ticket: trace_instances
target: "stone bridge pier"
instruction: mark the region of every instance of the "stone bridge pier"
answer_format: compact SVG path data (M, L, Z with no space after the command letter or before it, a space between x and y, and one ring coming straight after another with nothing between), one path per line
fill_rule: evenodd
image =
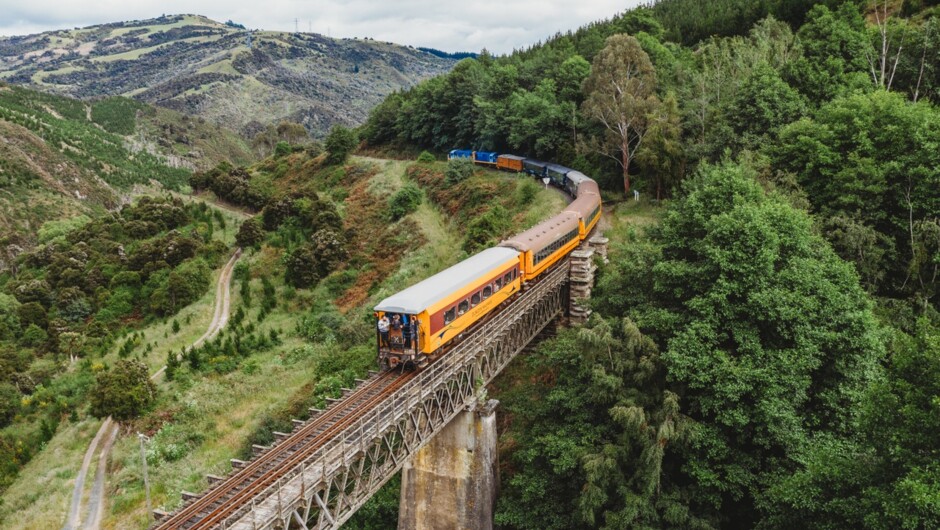
M445 428L414 455L403 467L398 528L402 530L429 530L446 529L489 530L493 528L493 516L499 481L496 420L497 400L490 400L484 405L473 404L454 418Z

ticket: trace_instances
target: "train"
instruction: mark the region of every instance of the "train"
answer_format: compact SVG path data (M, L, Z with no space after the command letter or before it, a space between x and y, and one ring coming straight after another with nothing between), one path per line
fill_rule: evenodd
M448 159L465 159L482 166L529 175L549 182L572 196L573 201L561 212L436 274L382 300L374 309L378 363L384 369L418 369L456 343L472 327L487 318L531 283L536 281L587 239L602 215L602 203L599 188L595 181L582 173L561 165L515 155L481 151L456 149L449 152Z

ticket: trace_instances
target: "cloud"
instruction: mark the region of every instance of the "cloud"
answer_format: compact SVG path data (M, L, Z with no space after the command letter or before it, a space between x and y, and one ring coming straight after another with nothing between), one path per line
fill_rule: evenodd
M507 53L516 48L523 48L561 31L566 31L595 20L607 18L638 4L642 0L585 0L574 2L570 0L479 0L475 2L447 0L330 0L264 0L96 0L91 8L86 0L0 0L0 35L21 35L56 29L67 29L111 22L154 18L163 14L196 13L221 21L230 19L254 29L294 31L296 18L298 29L340 37L364 37L416 46L427 46L449 51L478 51L485 47L494 53Z

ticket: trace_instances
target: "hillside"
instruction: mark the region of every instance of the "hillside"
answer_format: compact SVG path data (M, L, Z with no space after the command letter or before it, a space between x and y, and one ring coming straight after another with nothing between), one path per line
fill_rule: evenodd
M446 75L387 98L372 114L362 133L371 149L415 150L466 147L529 155L570 165L597 180L607 196L606 215L651 204L643 223L610 223L610 264L601 267L592 297L594 315L586 325L564 330L515 364L488 395L501 401L500 486L494 525L517 530L612 528L940 528L939 408L940 386L940 112L940 8L934 0L823 2L796 0L665 0L570 32L505 57L466 59ZM640 202L615 200L640 191Z
M244 230L228 215L222 228L217 221L212 235L230 245L234 236L246 249L236 269L232 290L232 317L220 336L188 354L158 380L157 400L139 419L128 420L128 431L151 434L148 459L154 506L176 507L181 490L199 491L205 487L205 473L224 474L230 469L229 459L244 457L253 443L270 443L272 431L281 430L308 407L320 404L375 366L370 307L378 300L462 259L471 233L481 233L479 219L488 216L501 220L488 234L495 239L563 207L563 196L524 177L480 170L455 187L442 186L446 163L417 163L354 157L342 166L325 166L323 157L300 149L245 167L224 166L193 176L193 183L238 179L260 192L265 206L252 221L260 230L252 245L244 239ZM78 400L72 400L44 451L36 455L1 496L0 520L5 528L60 528L64 520L72 480L98 424ZM113 339L74 368L76 376L90 380L101 365L112 365L123 356L141 361L152 374L202 331L211 309L211 294L206 294L170 317L145 320L141 327L116 329ZM144 528L146 512L135 436L120 436L114 448L105 527ZM395 221L389 217L389 200L405 189L418 189L418 200ZM311 241L339 241L325 245L333 259L320 246L311 265L292 272L292 264L303 260ZM99 246L79 230L68 238Z
M134 187L156 183L170 189L183 187L192 170L213 166L223 160L248 161L250 156L246 145L234 133L166 109L160 109L125 98L108 98L88 103L5 84L0 86L0 228L4 236L4 249L11 243L20 248L30 246L44 222L112 209L126 201ZM4 268L10 256L6 256L0 266Z
M201 117L251 135L269 124L284 120L300 122L317 137L335 123L355 125L365 120L368 111L388 94L448 70L455 61L412 48L372 40L332 39L317 34L243 30L194 15L173 15L150 20L117 23L0 39L0 80L80 98L121 95Z

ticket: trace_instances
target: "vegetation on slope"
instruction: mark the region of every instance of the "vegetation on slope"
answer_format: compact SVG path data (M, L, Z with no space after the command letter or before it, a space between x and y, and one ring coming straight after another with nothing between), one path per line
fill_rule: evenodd
M112 346L112 355L130 350L129 358L139 358L152 372L166 363L166 379L159 383L155 402L141 418L130 421L132 428L153 436L147 453L155 504L171 507L177 503L179 490L203 490L205 473L225 474L229 468L228 459L248 457L252 443L269 443L273 430L290 430L290 418L304 416L307 407L320 405L374 366L371 302L440 270L464 256L455 218L442 212L408 176L415 171L406 163L354 157L342 165L327 165L316 144L303 148L293 148L249 167L225 165L193 175L193 185L258 214L239 225L226 218L225 241L243 237L242 226L257 228L234 275L232 313L228 326L218 337L198 348L183 352L183 336L196 328L204 298L174 316L154 321ZM144 502L136 440L122 437L114 447L111 522L121 527L144 526ZM39 506L29 492L40 486L55 493L68 485L67 465L50 455L46 461L32 460L30 477L62 474L63 478L40 482L21 475L15 489L5 493L5 524L14 527L56 520L56 512ZM308 285L298 286L289 264L312 245L322 244L323 232L334 233L340 245L331 261L321 261L325 253L316 245L311 270L318 272ZM510 219L535 219L546 204L558 210L562 199L554 191L535 188L530 202L505 202ZM530 183L505 174L487 172L471 177L487 190L515 190ZM399 220L391 217L388 204L405 189L419 191ZM59 433L74 432L87 410L79 408L78 419L60 415ZM447 169L444 163L429 166L437 173ZM49 445L62 447L54 438Z
M116 349L118 358L130 359L154 348L132 330L146 323L176 314L181 308L200 298L208 289L211 272L228 253L227 246L215 238L215 230L225 230L225 218L200 204L185 205L180 199L144 198L117 213L94 220L87 217L57 224L47 223L41 233L46 243L36 249L18 256L14 267L0 275L2 323L0 327L0 353L3 359L0 446L3 464L0 488L7 488L19 470L53 436L62 420L77 421L86 411L92 387L96 383L94 414L137 415L145 409L148 400L139 401L133 410L122 396L110 392L107 379L112 376L103 358ZM122 384L113 390L125 391L130 388Z
M402 145L404 149L468 147L506 151L560 161L596 177L607 191L632 185L658 198L671 198L651 226L614 228L610 264L602 269L591 323L563 332L495 385L505 408L498 524L506 528L686 527L705 528L930 528L940 524L935 492L938 485L935 382L926 381L935 368L940 252L937 89L938 13L931 3L719 2L706 14L686 0L664 0L507 56L463 60L451 73L385 99L361 131L371 146ZM590 81L592 77L615 80L627 96ZM604 127L611 115L619 127Z
M110 98L88 103L3 84L0 88L0 131L5 141L0 144L0 205L0 228L4 228L0 243L0 268L11 267L18 253L34 245L43 224L83 215L98 216L126 201L128 195L156 183L166 189L181 189L193 167L209 167L226 158L243 163L250 158L246 144L231 132L165 109L158 109L124 98Z
M204 118L250 137L281 120L301 123L314 135L321 138L334 123L354 125L363 122L369 109L385 95L447 70L455 60L412 48L372 40L333 39L317 34L246 30L238 25L222 24L197 15L167 15L155 19L123 22L0 39L0 79L82 99L106 96L124 96Z

